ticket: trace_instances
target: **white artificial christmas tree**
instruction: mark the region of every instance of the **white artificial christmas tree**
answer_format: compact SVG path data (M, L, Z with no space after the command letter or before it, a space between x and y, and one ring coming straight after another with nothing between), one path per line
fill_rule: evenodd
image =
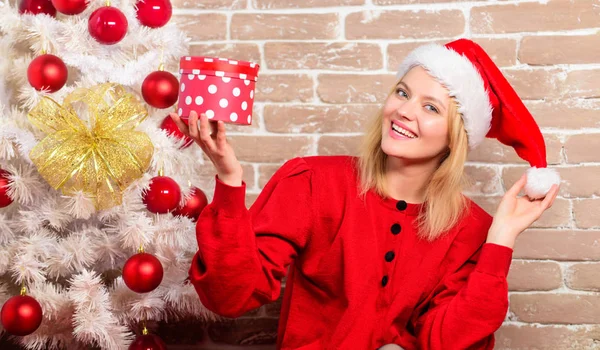
M186 283L189 266L197 247L194 221L186 216L150 213L142 200L153 178L161 171L179 184L184 202L192 186L207 188L212 185L197 177L203 165L200 147L183 147L186 141L170 135L159 126L172 109L157 109L144 102L141 91L143 80L163 64L166 71L177 72L180 57L187 53L187 39L172 21L161 27L151 28L142 25L136 17L136 3L126 0L112 1L111 5L121 11L127 19L128 27L125 37L116 44L106 45L95 40L88 31L88 20L93 11L107 5L105 1L91 0L83 12L75 15L20 13L16 3L0 2L0 168L6 172L6 192L13 203L0 209L0 305L19 293L21 287L42 306L43 314L41 325L32 334L14 337L14 341L28 349L83 349L94 347L105 349L127 349L144 321L175 321L184 317L211 318L215 317L202 306L192 285ZM32 152L48 134L32 121L32 114L48 96L59 105L82 88L106 87L105 83L113 83L107 92L132 94L148 114L134 130L148 135L152 151L148 166L118 194L110 193L119 203L106 208L99 205L100 195L83 190L69 191L51 186L32 157ZM157 288L147 293L137 293L128 288L120 274L126 260L137 253L139 248L159 259L165 276ZM47 53L59 57L68 69L68 80L63 87L52 93L46 90L38 91L28 81L28 68L32 59ZM90 129L96 121L89 110L75 115ZM126 153L115 152L114 157L126 157Z

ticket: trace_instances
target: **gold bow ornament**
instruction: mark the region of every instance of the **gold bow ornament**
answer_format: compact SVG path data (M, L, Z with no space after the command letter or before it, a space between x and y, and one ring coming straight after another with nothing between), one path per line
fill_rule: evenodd
M66 97L61 105L49 97L45 97L28 113L29 121L46 135L30 152L30 157L42 177L56 190L60 190L67 195L82 191L93 199L97 210L107 209L120 204L123 190L135 180L140 178L148 169L154 150L153 145L148 135L135 129L147 116L147 111L134 95L126 91L123 86L111 83L105 83L89 88L77 88Z

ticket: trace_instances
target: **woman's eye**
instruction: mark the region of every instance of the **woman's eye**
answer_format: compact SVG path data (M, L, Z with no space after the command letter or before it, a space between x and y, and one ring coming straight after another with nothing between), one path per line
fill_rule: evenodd
M438 109L435 106L431 105L426 105L426 107L431 107L430 110L436 113L439 113Z
M396 91L399 95L404 97L408 97L407 93L403 90L399 88Z
M396 91L397 94L402 97L409 98L407 93L402 89L401 88L397 88ZM435 113L439 114L439 111L435 106L431 105L426 105L426 107L429 107L429 110Z

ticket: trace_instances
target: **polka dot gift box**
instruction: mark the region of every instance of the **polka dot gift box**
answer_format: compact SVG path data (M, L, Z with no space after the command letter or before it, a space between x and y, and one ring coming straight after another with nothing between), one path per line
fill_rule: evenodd
M256 63L213 57L197 57L183 56L180 61L180 86L178 108L178 114L185 120L189 117L190 111L195 110L198 114L205 113L210 120L221 120L227 123L246 125L252 124L252 112L255 90L259 67Z

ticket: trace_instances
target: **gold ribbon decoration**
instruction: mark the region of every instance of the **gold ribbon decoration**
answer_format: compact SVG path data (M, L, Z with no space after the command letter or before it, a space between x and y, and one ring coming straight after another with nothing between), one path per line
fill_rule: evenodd
M153 145L148 135L134 129L148 116L145 107L131 93L127 92L123 86L111 83L105 83L89 88L77 88L64 99L62 106L49 97L44 97L28 114L30 122L47 135L30 151L30 157L43 178L56 190L61 189L64 194L72 194L78 191L82 191L94 199L96 209L100 211L120 204L123 190L135 180L141 177L149 167L154 150Z

